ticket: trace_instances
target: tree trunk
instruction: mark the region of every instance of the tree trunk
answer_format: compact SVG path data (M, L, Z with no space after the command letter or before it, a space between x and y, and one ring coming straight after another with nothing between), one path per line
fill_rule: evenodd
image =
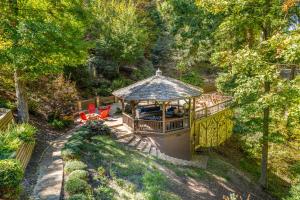
M270 109L270 108L268 105L265 109L264 107L263 122L263 133L262 150L261 169L261 175L259 180L259 184L260 184L262 188L267 188L267 177L268 159L268 146L269 128ZM265 93L269 93L270 91L270 82L266 81L264 87Z
M16 92L17 102L18 120L19 123L27 123L29 120L29 115L27 99L24 80L22 80L20 76L20 72L17 68L14 73L15 88Z
M294 79L296 75L296 68L294 65L291 69L290 78L290 80L294 80Z

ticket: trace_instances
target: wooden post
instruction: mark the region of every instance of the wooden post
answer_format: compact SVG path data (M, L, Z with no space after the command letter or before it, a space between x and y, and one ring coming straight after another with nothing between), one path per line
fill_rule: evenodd
M165 111L166 105L165 107L165 102L163 102L163 107L162 105L163 110L162 114L163 124L163 133L167 132L166 131L166 120Z
M193 112L192 117L194 122L195 120L196 117L195 116L196 112L195 114L196 104L196 100L197 99L193 98L193 107L192 110Z
M131 101L132 114L133 122L134 122L133 125L133 132L135 132L136 128L136 102L135 101Z
M100 97L98 95L96 98L96 107L99 108L100 104Z
M125 108L124 99L121 99L122 111L123 114L125 112Z
M82 111L82 106L81 101L79 101L77 102L78 106L78 111Z

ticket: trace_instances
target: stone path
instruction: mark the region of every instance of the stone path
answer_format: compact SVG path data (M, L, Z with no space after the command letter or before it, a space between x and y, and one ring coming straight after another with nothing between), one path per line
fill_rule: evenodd
M77 127L76 127L57 139L50 143L49 148L45 152L42 158L41 162L39 166L39 174L38 178L37 183L34 188L33 195L34 199L39 200L58 200L60 199L63 182L63 162L61 156L61 150L68 139Z
M144 154L156 157L162 160L164 160L176 165L183 166L199 167L200 168L206 169L207 165L208 157L206 156L198 157L198 161L191 161L180 159L166 155L159 150L149 138L134 134L125 126L121 124L117 125L115 125L110 128L112 129L115 139L116 137L117 142L121 143L135 149Z

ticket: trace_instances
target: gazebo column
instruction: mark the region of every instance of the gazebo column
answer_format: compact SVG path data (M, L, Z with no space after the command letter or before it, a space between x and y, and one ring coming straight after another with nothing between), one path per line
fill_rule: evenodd
M133 122L133 132L135 132L137 128L136 117L136 108L137 102L133 101L131 101L132 114Z
M165 113L166 107L166 102L163 102L162 107L162 113L163 127L163 133L167 132L166 131L166 117Z
M124 99L121 99L122 113L126 112L125 111L125 108Z

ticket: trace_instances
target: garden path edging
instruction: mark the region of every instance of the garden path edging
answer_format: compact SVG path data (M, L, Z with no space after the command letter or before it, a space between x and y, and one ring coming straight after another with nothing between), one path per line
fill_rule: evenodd
M61 150L64 146L71 134L79 127L75 127L62 136L50 143L41 160L38 171L39 171L39 175L37 181L37 183L34 188L33 195L34 199L39 200L60 200L63 183L63 161L61 155Z

